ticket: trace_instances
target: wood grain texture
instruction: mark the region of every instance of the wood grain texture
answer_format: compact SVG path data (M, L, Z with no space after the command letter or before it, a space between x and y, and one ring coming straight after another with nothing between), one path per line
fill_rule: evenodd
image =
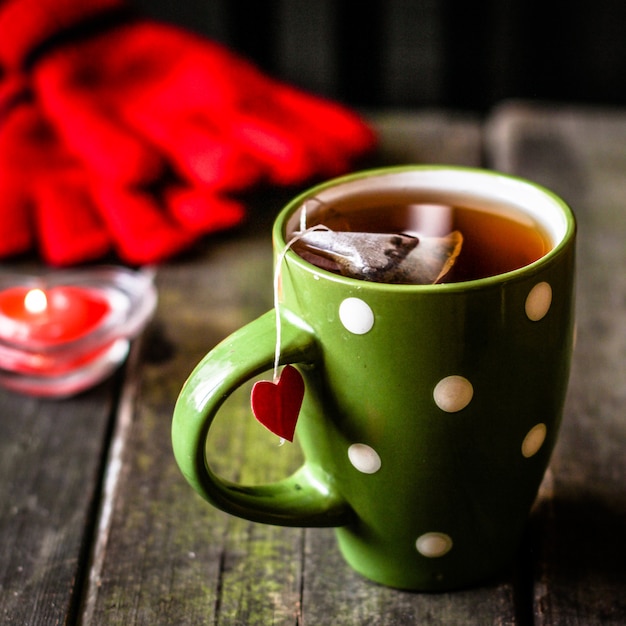
M60 401L29 398L0 389L0 555L0 624L41 625L72 623L78 611L88 550L91 541L101 475L116 398L116 381L112 379L94 389L72 399Z
M533 540L538 558L535 577L534 614L536 624L618 625L626 623L626 492L624 488L626 473L626 421L623 414L626 403L626 194L626 117L618 111L540 106L510 103L495 113L488 134L494 166L531 178L555 190L571 204L578 221L577 343L561 435L534 519Z

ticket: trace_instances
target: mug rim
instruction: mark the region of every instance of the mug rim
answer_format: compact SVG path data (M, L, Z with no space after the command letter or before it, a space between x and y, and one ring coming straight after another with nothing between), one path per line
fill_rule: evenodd
M462 194L470 195L480 200L477 189L469 189L462 184L480 180L501 186L499 192L510 191L512 186L516 189L533 195L545 204L550 204L563 218L561 235L556 237L551 233L553 244L549 251L533 262L511 271L465 281L429 284L409 284L381 283L343 276L321 268L307 261L290 248L285 253L285 261L296 264L306 271L327 280L361 288L382 289L439 292L464 291L496 285L531 275L553 261L569 244L576 234L576 219L570 206L557 194L540 184L522 177L486 168L451 165L409 165L389 166L362 170L331 179L308 188L290 201L277 215L273 228L273 239L275 254L280 255L287 245L286 231L290 220L307 200L314 198L320 193L342 187L348 187L363 180L379 177L400 177L413 173L430 174L440 178L453 174L458 178L459 187L441 189L449 195ZM534 207L529 210L527 204L516 204L509 198L508 206L533 217L549 231L545 218ZM500 205L504 200L495 198L494 203ZM486 187L482 193L489 195L489 191ZM435 186L434 192L441 191Z

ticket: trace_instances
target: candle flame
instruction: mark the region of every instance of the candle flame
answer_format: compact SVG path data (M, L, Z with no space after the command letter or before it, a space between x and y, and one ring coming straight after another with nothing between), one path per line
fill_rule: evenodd
M46 295L44 291L38 288L34 288L27 292L24 299L24 304L25 308L29 313L38 314L46 311L48 304Z

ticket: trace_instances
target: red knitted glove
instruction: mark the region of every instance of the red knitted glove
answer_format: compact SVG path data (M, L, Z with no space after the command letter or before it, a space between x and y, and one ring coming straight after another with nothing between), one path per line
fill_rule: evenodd
M155 203L155 197L144 192L102 185L87 172L81 162L64 148L33 102L24 98L4 112L0 128L0 256L7 256L28 251L37 243L43 259L53 265L70 265L99 258L114 247L121 258L132 264L150 263L177 252L189 245L196 235L170 220ZM172 201L184 204L190 200L184 196L190 192L181 191ZM206 199L192 198L190 202L215 201L211 197ZM239 220L241 212L237 206L234 217Z
M118 27L93 38L49 51L34 66L36 89L46 111L68 144L99 174L111 179L135 182L149 180L169 163L184 177L221 189L245 188L261 175L276 183L296 184L316 175L332 175L347 170L350 159L373 146L372 132L354 115L339 106L305 94L266 77L250 65L219 46L178 29L147 21L136 21Z
M55 152L61 149L57 138L82 162L71 167L80 171L82 195L89 197L122 258L133 263L154 262L180 249L194 235L231 226L243 217L240 205L216 194L217 190L243 189L264 177L276 183L297 183L315 175L333 175L346 169L351 159L372 148L374 141L371 131L358 117L337 105L315 98L269 79L248 64L217 45L174 28L147 21L130 20L120 0L92 0L86 5L79 0L10 0L0 6L0 62L9 76L29 72L37 98L56 131ZM59 197L54 210L36 211L40 225L56 222L64 211Z
M39 242L42 256L52 264L63 265L99 257L109 249L109 237L93 209L83 169L78 162L62 149L51 129L43 120L31 102L25 101L26 93L20 91L20 102L8 107L6 99L0 127L0 218L2 225L0 229L0 257L26 252L32 248L40 232Z
M132 264L154 263L188 247L200 234L230 227L241 221L244 209L238 202L216 195L213 191L188 185L171 175L163 177L148 189L121 185L101 178L70 151L44 116L35 99L25 71L26 42L53 35L54 29L77 16L71 14L72 3L60 0L55 7L62 12L53 19L40 2L8 2L0 6L0 31L4 34L0 41L0 220L0 257L23 253L38 245L42 258L51 265L69 265L97 259L112 249L125 261ZM113 0L92 0L91 5L114 5ZM85 11L83 6L76 5L77 12ZM21 25L17 30L9 27Z

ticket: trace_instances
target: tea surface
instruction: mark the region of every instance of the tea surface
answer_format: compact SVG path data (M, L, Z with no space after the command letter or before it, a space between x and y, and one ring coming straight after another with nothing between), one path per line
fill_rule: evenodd
M322 224L333 231L360 233L407 233L418 238L443 237L455 231L462 233L463 245L453 265L440 282L459 282L483 278L515 270L536 261L550 250L551 242L540 226L530 216L508 207L498 210L429 203L383 204L364 208L350 207L319 207L308 216L307 227ZM294 249L308 260L328 270L328 265L321 258L319 263L296 245Z

